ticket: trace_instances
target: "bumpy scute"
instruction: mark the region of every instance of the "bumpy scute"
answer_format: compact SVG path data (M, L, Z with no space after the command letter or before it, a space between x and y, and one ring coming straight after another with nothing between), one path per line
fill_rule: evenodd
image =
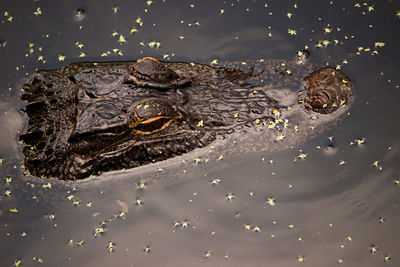
M146 57L137 61L130 69L130 74L127 78L127 81L143 87L149 87L161 89L168 89L174 87L182 87L189 84L191 81L180 76L174 71L167 67L166 65L151 57Z

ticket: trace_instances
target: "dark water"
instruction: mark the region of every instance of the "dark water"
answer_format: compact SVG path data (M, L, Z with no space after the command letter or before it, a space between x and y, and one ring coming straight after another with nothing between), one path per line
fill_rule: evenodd
M400 183L400 130L397 109L400 98L400 3L396 1L124 1L69 1L2 1L0 19L1 100L0 163L0 266L35 266L40 264L51 266L293 266L300 264L307 266L400 266ZM158 164L151 169L107 174L91 181L76 183L66 183L23 176L23 160L17 132L23 128L25 118L19 109L24 105L18 101L18 81L40 69L54 69L71 62L92 61L134 60L145 55L167 60L204 62L271 58L294 59L297 52L306 48L311 52L310 61L340 67L356 84L356 99L348 115L332 129L298 146L281 151L231 156L218 161L196 163L189 161L178 166ZM298 156L303 153L308 156L300 161Z

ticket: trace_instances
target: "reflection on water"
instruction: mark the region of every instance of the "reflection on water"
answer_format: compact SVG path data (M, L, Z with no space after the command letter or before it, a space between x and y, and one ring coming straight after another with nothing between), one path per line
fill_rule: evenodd
M0 143L0 206L1 266L29 266L41 263L51 266L151 266L290 266L301 264L308 266L375 266L400 264L397 224L400 194L398 123L395 107L400 93L398 35L400 28L400 5L389 1L370 1L363 3L344 1L307 1L296 3L289 1L241 1L176 3L172 1L118 1L99 4L94 1L29 2L22 8L9 0L1 6L0 49L2 61L0 119L2 127ZM93 180L73 183L24 176L18 134L25 121L18 98L19 81L39 69L53 69L71 62L90 60L131 60L143 56L210 63L214 61L271 58L293 59L298 51L307 48L311 53L310 61L340 67L355 82L357 98L348 115L334 127L309 141L281 151L234 155L207 162L193 160L171 165L161 162L149 168L108 173Z

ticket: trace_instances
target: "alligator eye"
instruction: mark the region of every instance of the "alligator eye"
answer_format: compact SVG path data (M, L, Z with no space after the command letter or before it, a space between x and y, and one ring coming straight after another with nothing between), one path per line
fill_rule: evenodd
M160 117L156 118L154 118L144 121L142 121L134 126L133 128L139 133L144 134L150 134L165 129L172 122L172 118Z
M180 87L185 86L191 83L190 79L182 77L173 70L169 68L169 64L160 62L153 58L149 57L145 57L144 59L138 60L136 64L129 66L129 74L126 78L125 82L135 84L140 87L146 87L155 88L161 90L166 90L175 87Z
M173 121L183 117L176 109L176 107L167 101L161 99L151 98L136 105L132 112L131 121L128 126L135 131L140 134L150 134L164 129L169 126L172 121Z

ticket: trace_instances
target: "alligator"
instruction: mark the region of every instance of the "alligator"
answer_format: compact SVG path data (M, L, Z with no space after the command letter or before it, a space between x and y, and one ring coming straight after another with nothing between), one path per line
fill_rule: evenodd
M328 121L335 119L341 111L349 107L354 97L352 81L342 72L333 68L306 62L283 60L251 60L239 62L228 62L210 65L188 62L161 62L149 56L136 61L114 62L85 62L69 64L59 69L38 71L22 88L21 99L27 101L25 109L28 119L27 130L19 136L24 143L25 166L31 175L66 180L81 179L114 170L128 169L172 158L206 146L249 128L263 128L263 132L278 133L289 129L293 133L298 131L300 126L305 123L304 116L294 117L300 110L313 123L318 115ZM269 143L278 142L279 138L264 141L263 145L268 149ZM309 123L306 130L314 127Z

